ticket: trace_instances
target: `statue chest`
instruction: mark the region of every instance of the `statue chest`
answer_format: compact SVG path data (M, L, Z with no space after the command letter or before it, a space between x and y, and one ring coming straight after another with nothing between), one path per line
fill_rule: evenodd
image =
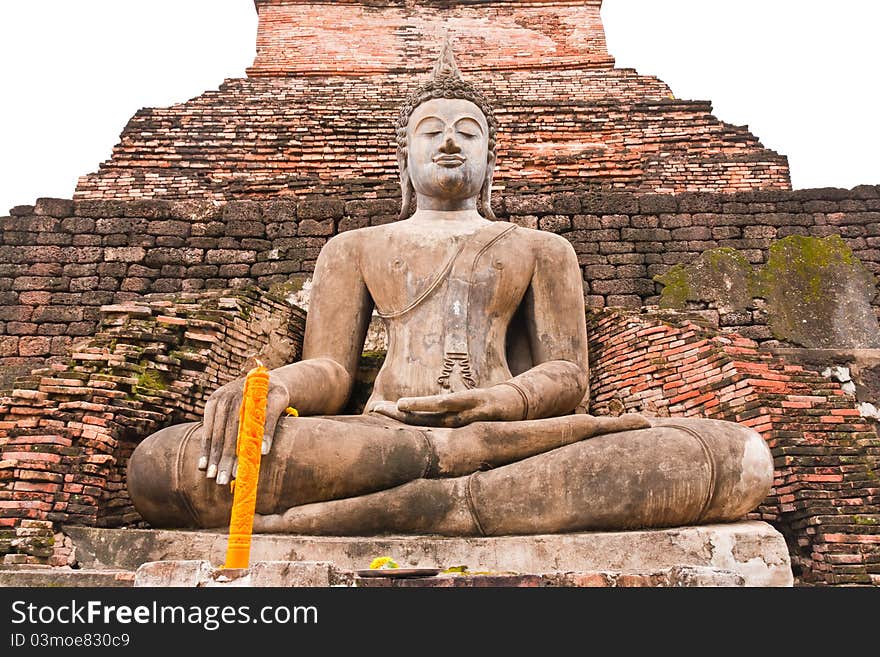
M498 245L463 263L457 245L453 244L430 250L412 248L399 250L375 259L364 266L364 278L379 315L388 318L402 318L407 315L412 320L427 313L432 321L444 322L466 314L470 323L482 318L509 316L516 310L529 283L533 267L532 259L516 253L512 245Z

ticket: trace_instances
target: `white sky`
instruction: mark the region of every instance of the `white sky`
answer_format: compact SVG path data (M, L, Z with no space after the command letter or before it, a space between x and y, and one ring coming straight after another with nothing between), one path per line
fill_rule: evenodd
M610 50L618 65L662 78L679 98L712 100L716 117L730 123L749 126L765 146L789 156L794 187L852 187L859 184L880 184L880 1L864 0L605 0L602 13ZM94 171L108 157L128 119L141 107L168 106L216 88L227 77L241 77L254 58L257 20L252 0L0 0L0 212L43 196L71 198L79 175Z

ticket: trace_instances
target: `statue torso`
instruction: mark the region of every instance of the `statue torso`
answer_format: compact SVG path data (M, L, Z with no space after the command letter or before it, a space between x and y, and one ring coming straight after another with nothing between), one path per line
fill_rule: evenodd
M360 252L360 269L377 310L384 320L388 336L388 351L384 365L375 382L371 399L395 401L401 397L430 395L476 387L486 387L510 378L511 372L506 353L508 329L529 285L534 267L533 231L518 229L510 231L482 250L468 247L468 242L481 240L477 232L492 222L463 227L414 225L404 222L366 229ZM466 364L447 355L463 350L450 345L463 344L467 354ZM460 301L465 286L466 305ZM452 275L462 282L450 282Z

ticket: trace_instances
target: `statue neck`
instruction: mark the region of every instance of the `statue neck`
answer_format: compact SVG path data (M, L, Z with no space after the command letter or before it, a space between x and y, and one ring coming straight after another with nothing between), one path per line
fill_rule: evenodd
M420 193L416 192L416 206L418 210L437 211L451 213L470 211L476 212L477 204L477 197L461 198L463 199L444 198L433 196L427 196Z
M420 205L408 220L408 221L415 224L427 224L437 227L446 226L450 228L456 227L473 226L478 226L489 222L479 214L475 208L466 210L445 210L423 209Z

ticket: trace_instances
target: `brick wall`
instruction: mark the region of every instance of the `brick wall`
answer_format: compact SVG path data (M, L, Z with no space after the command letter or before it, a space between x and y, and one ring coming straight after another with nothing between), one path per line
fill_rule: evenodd
M425 78L412 74L391 74L369 77L303 77L234 79L183 104L138 110L125 127L111 157L96 171L80 178L75 194L76 199L264 199L281 193L295 194L340 181L351 183L365 179L372 185L398 181L394 127L403 98ZM499 122L497 182L502 185L537 181L549 186L577 185L668 193L684 191L728 191L790 188L787 158L764 147L746 128L720 122L712 113L711 102L675 99L664 82L628 69L475 73L468 78L489 95Z
M757 343L733 334L721 335L680 315L606 310L589 313L591 373L591 413L602 415L637 412L656 417L704 417L734 421L753 428L765 438L774 456L774 489L751 517L772 523L786 537L797 582L808 585L853 584L880 585L880 441L875 424L860 416L855 396L844 391L841 384L758 349Z
M185 307L185 298L254 284L284 293L294 290L287 282L309 276L321 246L337 232L395 220L399 203L394 197L352 201L316 198L267 202L103 202L42 199L1 220L0 265L0 335L5 369L44 367L22 380L0 407L0 519L61 519L108 525L135 521L124 493L123 466L138 437L165 422L196 418L204 395L221 382L217 372L240 373L244 352L233 359L218 349L226 340L200 342L211 335ZM673 315L633 315L618 311L593 316L591 327L595 413L639 410L650 414L703 415L740 421L762 432L775 453L777 473L774 491L758 512L786 532L802 583L864 583L876 581L876 436L839 383L756 350L757 343L738 336L722 337ZM656 302L659 285L651 278L677 263L692 261L705 249L731 245L761 264L772 240L789 234L840 235L873 273L880 274L880 188L866 186L851 190L660 195L576 193L507 193L494 199L499 218L564 234L573 242L585 274L585 299L592 306L634 306ZM144 348L161 336L210 349L211 357L185 377L174 361L162 363L154 349L148 362L174 369L172 379L195 387L170 397L138 388ZM143 293L165 293L165 305L142 305ZM717 311L700 311L701 323L729 323ZM757 317L753 326L738 326L761 340L766 328ZM105 325L98 330L102 304L128 304L104 309ZM255 338L241 341L238 350L260 342ZM277 304L270 313L297 312ZM73 342L87 340L70 354Z
M264 199L281 193L296 194L335 183L368 180L373 185L397 181L394 126L403 99L428 76L447 32L452 37L462 73L488 95L499 121L497 181L502 185L536 181L557 187L566 184L657 192L790 189L787 158L764 147L746 127L730 125L713 116L711 102L676 99L664 81L616 67L607 51L599 2L369 2L258 2L257 56L245 79L227 79L219 88L167 108L143 108L128 122L110 160L79 180L76 199Z
M143 294L234 288L253 282L265 290L279 285L289 291L311 274L317 255L328 238L341 231L395 220L400 200L390 197L348 201L325 197L257 202L157 201L124 202L41 199L33 206L20 206L0 221L0 369L21 374L53 357L63 358L73 341L95 333L101 305L134 299ZM737 248L753 263L763 263L772 240L793 234L824 236L839 233L853 252L874 275L880 275L880 187L865 186L850 190L811 190L728 194L639 195L624 193L505 193L494 198L498 218L563 234L574 244L583 270L585 299L589 307L617 306L633 308L657 303L661 285L652 279L678 263L690 263L707 249L725 246ZM764 342L772 338L764 310L724 315L707 308L706 320ZM392 194L392 187L382 187L382 194Z
M558 1L406 2L401 1L337 2L282 0L256 0L259 18L255 62L247 71L250 77L300 75L354 75L408 69L427 71L445 34L455 40L461 70L549 69L592 66L610 68L614 61L608 52L600 14L601 0Z

